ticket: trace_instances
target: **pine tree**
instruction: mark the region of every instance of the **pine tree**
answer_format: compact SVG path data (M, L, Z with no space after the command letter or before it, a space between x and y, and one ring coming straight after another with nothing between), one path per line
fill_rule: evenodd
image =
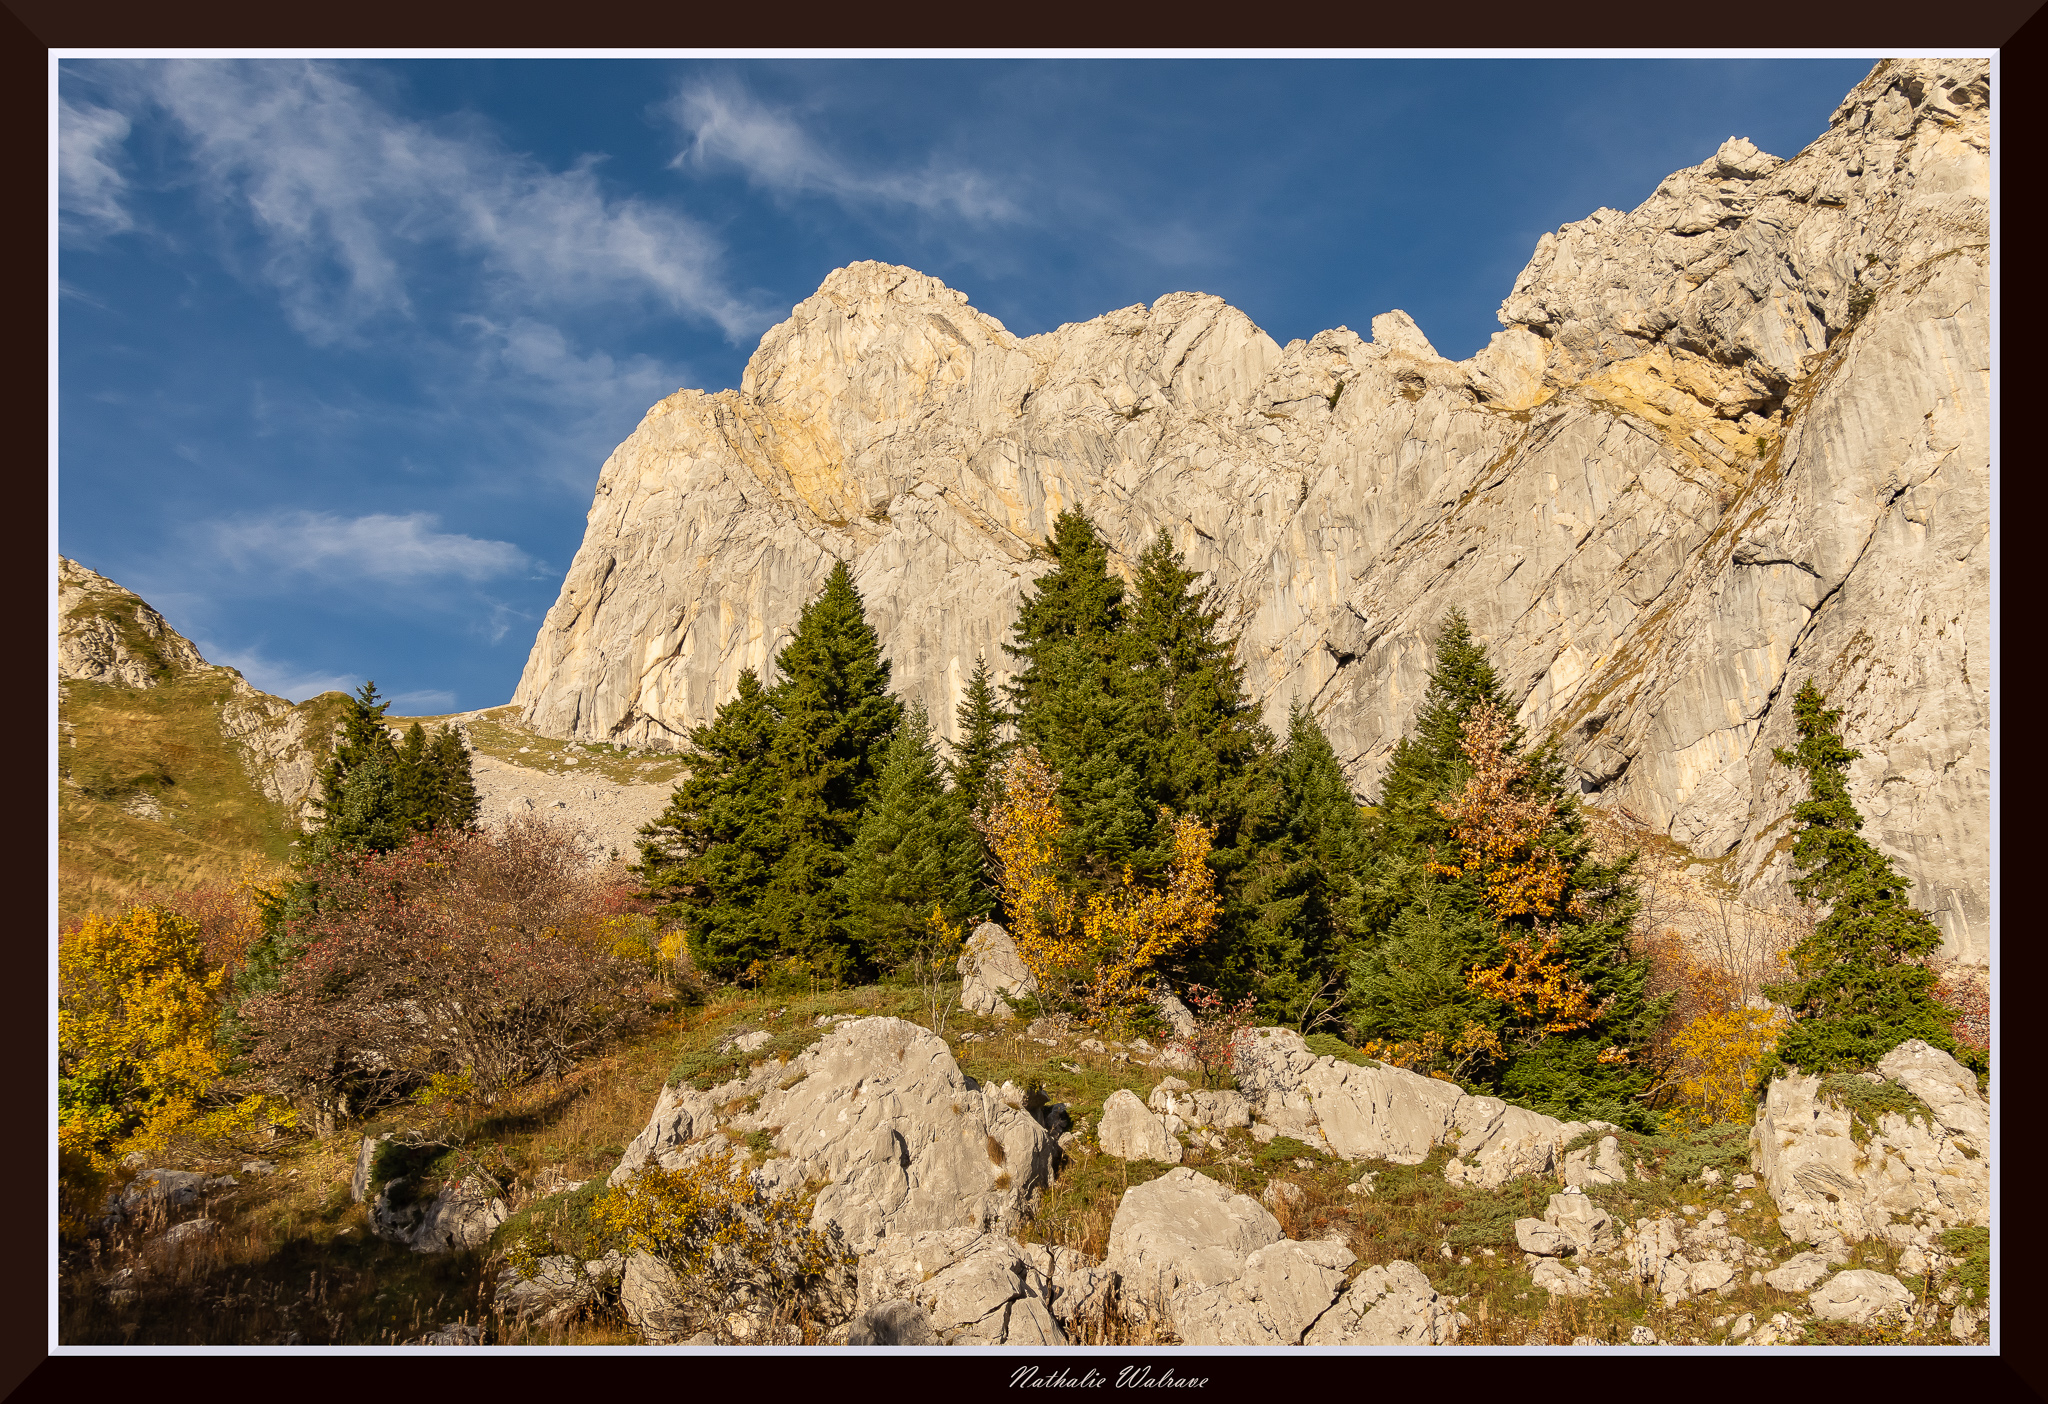
M313 838L312 855L316 862L349 851L386 853L405 844L411 832L406 825L394 762L373 748L362 761L348 769L338 799L325 807L325 821Z
M772 697L779 721L771 758L780 788L783 853L764 895L764 916L780 952L807 960L817 972L841 979L858 970L857 954L848 946L835 889L862 816L872 800L890 741L901 721L901 706L889 691L890 669L844 561L836 564L820 594L802 613L792 640L776 658L783 679Z
M1464 722L1476 706L1490 705L1511 718L1515 710L1482 646L1473 640L1468 621L1461 610L1451 609L1443 621L1434 645L1434 659L1424 703L1410 734L1397 742L1382 782L1371 826L1373 848L1398 857L1410 857L1448 839L1448 826L1435 808L1437 801L1463 781L1468 770L1461 753ZM1398 887L1410 879L1409 863L1382 864L1370 899L1382 919L1391 917L1388 886ZM1519 749L1523 736L1517 724L1508 736L1509 749Z
M1147 797L1178 812L1193 812L1215 827L1219 858L1234 849L1273 751L1273 740L1245 693L1235 656L1236 640L1220 633L1222 613L1210 589L1195 589L1200 576L1188 569L1163 529L1138 560L1136 594L1127 625L1132 719L1141 735L1152 739Z
M1023 667L1005 688L1013 717L1038 714L1058 684L1053 656L1074 645L1106 666L1111 661L1112 643L1123 625L1124 584L1108 571L1108 544L1082 512L1070 508L1056 517L1053 534L1042 549L1056 569L1039 578L1022 604L1013 632L1017 643L1004 645L1005 652L1022 661ZM1040 736L1026 737L1043 748Z
M1081 890L1095 890L1121 873L1124 864L1146 857L1160 839L1158 810L1146 784L1150 743L1134 716L1122 582L1108 571L1108 545L1084 515L1073 509L1060 514L1045 550L1057 566L1037 581L1022 606L1006 651L1023 666L1005 688L1021 739L1032 744L1061 779L1059 801L1068 824L1061 857Z
M925 707L914 701L890 746L875 800L862 821L839 886L847 933L867 969L898 970L920 942L935 905L956 925L981 919L993 908L993 897L982 875L981 842L963 808L946 791Z
M448 829L468 829L476 826L481 810L481 801L475 785L472 756L461 733L452 722L438 731L428 749L435 776L434 826Z
M760 902L784 849L779 782L772 755L779 722L769 695L751 668L741 673L735 697L719 707L712 721L692 729L683 754L689 770L659 817L641 829L640 861L634 868L665 919L683 919L693 960L709 974L728 979L775 955L773 936L760 919Z
M1314 715L1297 702L1290 709L1287 743L1272 768L1273 810L1267 836L1246 876L1244 902L1249 925L1240 943L1239 965L1263 976L1254 981L1262 1018L1298 1026L1329 1010L1343 993L1341 983L1331 989L1332 975L1345 970L1361 925L1365 826L1340 764Z
M988 778L1015 743L1003 737L1005 719L985 658L979 653L965 695L956 708L956 727L960 740L953 744L954 756L946 762L947 776L963 810L970 814L984 804Z
M1778 1041L1775 1059L1759 1073L1763 1082L1791 1065L1808 1074L1871 1067L1900 1042L1917 1038L1970 1062L1977 1062L1952 1039L1952 1015L1935 998L1936 975L1924 962L1941 947L1941 934L1931 919L1908 902L1909 881L1889 859L1859 834L1863 819L1847 793L1846 767L1862 753L1845 746L1840 733L1841 710L1826 708L1824 696L1809 677L1793 701L1799 743L1775 752L1777 762L1805 771L1809 795L1794 811L1799 827L1791 857L1800 874L1791 885L1801 899L1829 904L1826 917L1790 953L1795 978L1766 992L1790 1008L1796 1019Z
M397 746L393 771L401 824L410 832L427 832L433 828L439 799L438 776L423 727L416 720L408 729L402 742Z
M362 848L383 853L403 842L408 831L399 784L400 756L382 719L390 704L378 698L374 682L368 680L348 702L341 735L326 766L321 770L316 804L319 820L315 850L324 855L345 849Z

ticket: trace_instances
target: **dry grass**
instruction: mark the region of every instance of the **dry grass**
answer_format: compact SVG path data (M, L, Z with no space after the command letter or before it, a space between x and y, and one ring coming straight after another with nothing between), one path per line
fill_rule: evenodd
M387 721L399 735L416 721L428 730L453 720L461 725L474 752L551 775L596 774L617 784L673 784L686 771L678 752L566 740L538 735L518 722L518 708L508 705L477 712L414 717L387 716Z
M285 862L298 831L280 807L263 795L220 726L221 707L232 694L232 681L220 673L192 673L146 690L75 681L64 685L59 713L68 742L59 748L58 832L60 921L123 906L147 890L168 891L233 882L248 859Z

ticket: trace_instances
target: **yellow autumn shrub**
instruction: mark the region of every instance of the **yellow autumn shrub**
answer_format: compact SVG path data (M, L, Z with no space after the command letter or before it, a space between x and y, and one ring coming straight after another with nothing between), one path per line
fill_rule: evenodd
M1749 1120L1755 1106L1754 1081L1759 1067L1790 1020L1777 1008L1746 1006L1705 1011L1685 1024L1671 1039L1673 1104L1665 1112L1666 1121L1676 1130Z
M209 967L200 924L153 904L114 917L88 916L76 929L59 935L59 1168L67 1179L67 1220L76 1220L116 1162L129 1151L155 1152L175 1135L201 1139L231 1137L267 1124L289 1121L289 1112L260 1095L223 1102L217 1093L229 1060L218 1038L227 969Z
M1028 745L1007 758L998 774L1001 798L983 824L995 858L997 885L1020 957L1035 977L1044 997L1083 1004L1092 1023L1119 1033L1146 999L1152 973L1165 956L1205 941L1214 930L1221 905L1207 860L1214 831L1191 815L1173 821L1173 857L1162 888L1140 886L1127 866L1121 885L1080 900L1061 883L1057 856L1067 829L1057 801L1058 777Z

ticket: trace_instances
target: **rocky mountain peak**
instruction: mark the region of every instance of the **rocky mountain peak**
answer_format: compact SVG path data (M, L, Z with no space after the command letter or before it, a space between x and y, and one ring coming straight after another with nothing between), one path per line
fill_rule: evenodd
M1782 698L1807 675L1850 704L1851 786L1874 840L1901 856L1958 954L1982 959L1988 891L1988 65L1980 59L1880 63L1813 145L1781 162L1738 136L1665 180L1633 211L1603 210L1543 236L1499 311L1504 330L1466 362L1445 361L1405 313L1376 316L1370 342L1341 327L1283 347L1220 298L1186 291L1019 339L936 278L877 262L839 269L764 338L737 392L669 396L604 465L583 543L514 695L528 725L547 735L672 747L731 694L743 667L764 674L834 561L848 560L901 688L947 730L978 653L1005 674L1004 643L1056 514L1080 506L1128 561L1162 529L1216 588L1251 688L1276 726L1297 697L1313 709L1364 796L1420 703L1434 628L1455 605L1490 649L1532 732L1557 737L1590 799L1619 807L1750 885L1777 881L1794 782L1770 757L1791 731Z
M60 682L79 680L142 688L154 687L182 673L210 667L197 648L168 625L163 616L125 588L73 560L58 557L58 675Z

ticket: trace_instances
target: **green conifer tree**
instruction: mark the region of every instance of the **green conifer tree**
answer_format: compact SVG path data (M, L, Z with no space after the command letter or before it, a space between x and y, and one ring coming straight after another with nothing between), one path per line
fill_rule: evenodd
M1015 743L1004 737L1005 717L984 656L977 654L975 667L955 714L959 741L952 745L954 755L946 763L947 776L964 812L971 814L983 805L988 779Z
M1275 742L1244 691L1234 639L1220 632L1222 613L1211 589L1198 589L1199 574L1189 569L1163 529L1140 557L1127 629L1132 721L1140 735L1151 740L1146 797L1177 812L1193 812L1217 828L1212 864L1221 875L1242 857L1236 852L1246 817L1256 808Z
M759 904L784 850L779 779L772 756L779 722L769 695L751 668L741 673L735 697L719 707L712 721L692 729L683 753L689 769L660 816L640 830L640 860L634 869L664 920L682 919L692 955L698 967L719 978L732 979L756 961L775 957L774 938L762 922Z
M1474 641L1465 615L1455 607L1445 615L1434 644L1434 659L1423 704L1410 733L1397 742L1382 780L1371 823L1372 848L1397 860L1380 866L1367 899L1382 919L1392 918L1388 903L1412 877L1413 862L1433 844L1440 845L1448 840L1448 827L1434 806L1464 781L1468 771L1460 749L1464 723L1475 707L1488 703L1510 718L1517 710L1500 683L1483 646ZM1509 747L1519 750L1523 738L1518 724L1509 736Z
M1805 772L1809 795L1794 811L1799 826L1791 857L1800 874L1791 884L1799 898L1828 904L1827 914L1790 954L1794 978L1766 992L1791 1009L1796 1019L1778 1041L1775 1059L1759 1073L1763 1082L1791 1065L1808 1074L1871 1067L1900 1042L1917 1038L1982 1068L1983 1058L1957 1046L1952 1034L1953 1015L1934 996L1938 977L1924 962L1941 948L1941 934L1931 919L1908 902L1909 881L1889 859L1859 834L1863 819L1847 793L1846 767L1862 753L1844 745L1840 730L1841 710L1826 708L1824 696L1809 677L1793 700L1799 742L1775 752L1777 762Z
M325 821L313 838L311 853L315 862L349 851L385 853L403 845L412 834L406 823L394 763L375 749L347 772L338 801L325 810Z
M1476 871L1453 876L1435 869L1457 864L1452 824L1438 806L1455 796L1473 772L1460 747L1465 723L1482 703L1511 718L1515 709L1461 614L1452 611L1439 635L1428 692L1413 733L1398 743L1365 839L1373 854L1365 872L1362 912L1365 935L1350 963L1349 994L1352 1026L1358 1038L1399 1042L1435 1035L1451 1045L1475 1022L1505 1040L1504 1055L1468 1064L1465 1083L1553 1115L1602 1119L1649 1130L1649 1116L1640 1099L1652 1076L1641 1055L1670 1001L1644 998L1647 963L1630 948L1629 926L1637 904L1627 859L1607 864L1594 859L1582 809L1550 747L1518 755L1525 768L1516 793L1552 807L1533 846L1552 854L1564 875L1562 890L1547 913L1495 919ZM1504 936L1534 942L1554 934L1557 960L1590 991L1589 1005L1601 1011L1591 1022L1530 1044L1515 1042L1516 1022L1507 1008L1472 988L1474 971L1498 967L1505 957ZM1522 729L1510 723L1505 752L1521 753Z
M353 847L385 852L403 842L408 830L400 786L400 756L383 719L390 704L378 698L374 682L368 680L350 700L343 717L342 734L321 774L315 803L318 816L315 850L322 856Z
M427 832L435 826L440 787L434 759L423 727L416 721L408 728L403 740L396 749L393 773L401 822L409 832Z
M1262 1018L1299 1027L1331 1012L1344 994L1342 979L1362 924L1361 870L1365 859L1365 825L1338 760L1313 714L1297 702L1290 708L1288 738L1272 769L1272 811L1265 842L1260 845L1245 878L1244 906L1249 920L1238 965L1253 972Z
M901 719L901 706L889 691L890 669L844 562L836 563L819 596L803 611L791 641L776 658L783 680L773 691L778 724L772 758L780 790L784 849L764 896L764 915L780 952L808 960L817 972L841 979L859 972L858 955L847 942L836 886L863 815L872 800L888 748Z
M446 829L468 829L476 826L481 813L481 801L475 785L472 755L459 729L451 722L438 729L427 748L430 767L434 775L433 826Z
M861 823L838 888L847 930L865 968L884 971L899 969L925 933L928 918L937 905L953 923L977 922L992 909L993 899L982 872L981 841L964 810L946 790L926 708L913 701L889 749L876 797Z
M1108 545L1084 514L1070 509L1059 516L1045 549L1056 568L1039 579L1023 603L1006 651L1023 666L1005 687L1020 738L1035 746L1061 779L1059 799L1069 826L1063 858L1078 888L1085 891L1116 877L1126 863L1143 862L1157 840L1158 814L1146 780L1150 743L1134 716L1123 585L1108 569Z

